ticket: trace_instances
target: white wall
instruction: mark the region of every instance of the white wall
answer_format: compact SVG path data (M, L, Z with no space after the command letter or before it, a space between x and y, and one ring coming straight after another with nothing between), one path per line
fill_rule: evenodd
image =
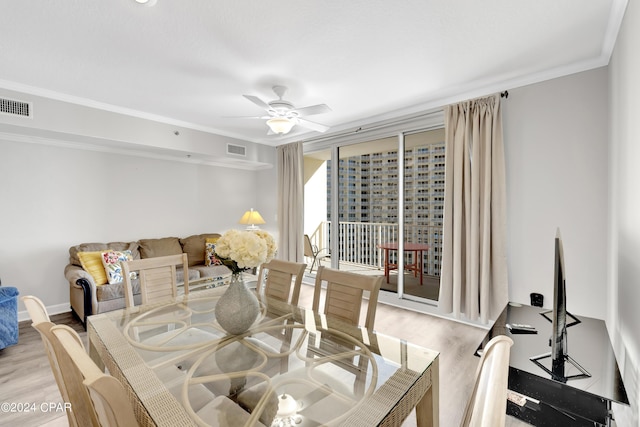
M554 239L557 226L563 237L569 311L605 320L607 307L606 243L607 239L607 120L607 74L606 67L515 89L509 89L510 96L505 102L503 112L506 166L507 172L509 294L510 300L530 304L530 292L542 293L545 298L545 306L550 308L553 298Z
M629 2L622 27L610 65L610 139L611 143L610 184L610 218L609 287L610 291L608 325L630 402L630 407L616 405L614 409L619 426L636 426L640 424L640 285L640 8L637 2Z
M266 223L260 227L271 233L278 242L278 229L277 206L278 195L277 182L276 147L260 146L259 149L269 154L264 155L273 166L272 168L258 171L253 174L252 183L255 192L253 205L244 208L246 209L253 207L260 212Z
M274 226L276 190L275 169L256 171L207 166L179 162L21 142L0 139L0 276L3 286L16 286L21 295L33 294L41 298L48 307L55 311L68 311L69 286L64 277L63 270L68 261L69 246L85 242L125 241L169 236L184 237L195 233L218 232L234 227L244 211L251 207L262 210L269 225ZM275 163L275 147L261 147L261 156Z
M0 96L10 99L31 103L31 118L0 113L0 132L15 133L44 138L59 138L64 137L66 142L82 145L91 144L108 147L112 150L125 145L146 149L153 148L157 152L189 153L194 157L209 161L221 160L226 157L226 143L247 146L247 156L242 160L259 161L258 151L253 149L256 144L177 125L140 118L128 115L56 100L40 96L12 91L0 87Z

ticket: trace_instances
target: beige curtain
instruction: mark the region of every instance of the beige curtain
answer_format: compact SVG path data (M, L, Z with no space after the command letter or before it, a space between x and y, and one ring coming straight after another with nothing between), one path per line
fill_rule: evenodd
M446 148L445 171L445 193L442 266L440 284L439 308L446 313L451 313L459 319L462 313L470 320L486 323L496 318L508 300L508 284L506 256L506 190L500 95L496 95L448 106L445 110L445 134Z
M303 159L303 151L302 142L283 145L277 147L278 192L278 223L279 237L277 258L290 261L303 262L303 215L304 209L303 198L304 194Z

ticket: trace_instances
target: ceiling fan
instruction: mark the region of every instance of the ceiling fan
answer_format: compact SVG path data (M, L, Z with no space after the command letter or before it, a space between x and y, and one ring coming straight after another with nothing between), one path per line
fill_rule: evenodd
M277 85L272 88L279 99L266 102L255 96L249 95L242 95L247 99L266 111L268 115L256 117L246 117L248 118L265 119L270 129L268 134L286 134L292 129L295 124L319 132L324 132L330 128L325 125L307 120L302 117L325 113L332 111L326 104L319 104L300 108L296 108L292 103L282 98L287 91L287 87Z

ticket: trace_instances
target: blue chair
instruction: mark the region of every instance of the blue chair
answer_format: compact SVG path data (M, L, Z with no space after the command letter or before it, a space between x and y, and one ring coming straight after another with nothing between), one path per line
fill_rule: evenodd
M19 293L16 287L0 287L0 349L2 349L18 343L18 327L17 304L17 297Z

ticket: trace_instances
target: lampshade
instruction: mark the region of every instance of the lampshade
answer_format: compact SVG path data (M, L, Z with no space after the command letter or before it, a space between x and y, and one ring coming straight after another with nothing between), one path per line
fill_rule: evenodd
M253 208L248 211L246 211L239 221L239 224L247 225L247 229L256 229L260 228L255 224L265 224L265 220L262 217L258 211L255 211Z
M271 131L277 134L285 134L289 132L295 124L292 120L282 117L270 118L266 123L270 127Z

